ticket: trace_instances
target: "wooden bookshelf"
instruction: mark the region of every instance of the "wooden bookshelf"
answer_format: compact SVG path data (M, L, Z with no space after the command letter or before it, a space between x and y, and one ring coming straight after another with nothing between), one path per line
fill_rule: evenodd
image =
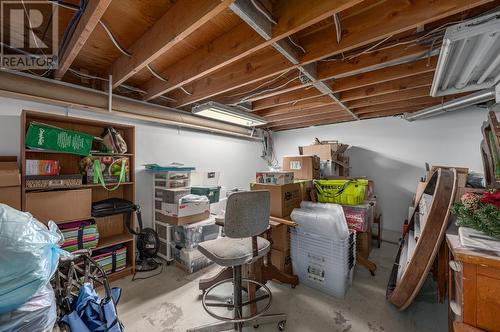
M29 194L59 191L69 191L79 189L91 189L91 201L94 202L113 197L120 198L135 202L135 127L131 126L113 123L96 121L67 116L55 115L24 110L22 114L21 121L21 144L20 148L22 177L22 207L26 212L26 204ZM92 153L93 156L129 157L129 182L122 183L115 191L108 191L99 184L84 184L77 186L52 188L40 190L27 189L25 180L26 176L26 159L49 160L58 160L60 164L60 174L80 174L79 162L83 156L76 155L63 152L28 149L25 145L25 135L31 122L43 123L65 129L87 133L96 137L100 137L106 127L112 127L119 131L127 144L128 149L127 153L119 154ZM135 242L134 237L127 229L123 215L116 215L102 218L95 218L100 236L97 249L109 247L119 244L124 244L127 248L127 265L125 269L108 275L110 280L115 280L134 273L135 269ZM58 220L57 223L62 223L74 221L74 217L67 220ZM135 222L134 216L131 223Z

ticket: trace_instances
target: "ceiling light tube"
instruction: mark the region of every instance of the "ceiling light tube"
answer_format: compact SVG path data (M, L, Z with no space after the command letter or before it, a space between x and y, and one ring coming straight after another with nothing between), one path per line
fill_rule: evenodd
M225 122L247 127L253 127L265 124L269 122L264 118L248 112L216 102L211 101L203 104L194 106L192 109L193 114Z

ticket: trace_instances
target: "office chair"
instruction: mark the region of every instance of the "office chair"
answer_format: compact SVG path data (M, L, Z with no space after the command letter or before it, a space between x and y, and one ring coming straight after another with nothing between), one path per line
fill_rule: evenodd
M225 237L200 243L198 249L205 256L219 265L233 268L233 278L220 281L207 289L202 298L202 306L208 314L220 321L215 323L191 329L187 332L209 332L235 330L242 331L243 325L251 325L255 327L261 324L278 323L279 330L284 331L287 315L283 314L263 315L271 307L272 295L267 286L254 280L242 278L242 266L253 262L267 255L271 246L269 241L259 236L267 230L269 224L270 206L270 191L248 191L233 193L228 197L224 224ZM213 299L210 293L216 288L226 283L233 283L233 297L231 301L209 302L207 298ZM264 294L243 302L243 283L252 284ZM255 305L259 302L267 300L266 304L262 310L256 310L246 316L243 315L244 306ZM233 311L233 317L223 317L213 312L211 308L226 308Z

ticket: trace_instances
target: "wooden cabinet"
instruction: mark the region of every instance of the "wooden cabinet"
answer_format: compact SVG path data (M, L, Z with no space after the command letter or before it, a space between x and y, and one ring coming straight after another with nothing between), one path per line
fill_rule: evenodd
M495 332L500 330L500 257L488 252L470 249L461 246L459 240L456 230L449 230L446 236L449 252L449 273L448 277L449 295L449 330L454 331L453 326L462 326L466 324L472 327L487 331Z

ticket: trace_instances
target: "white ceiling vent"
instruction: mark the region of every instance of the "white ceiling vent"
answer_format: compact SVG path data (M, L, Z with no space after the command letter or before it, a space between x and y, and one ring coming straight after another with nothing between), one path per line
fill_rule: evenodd
M500 79L500 10L492 14L485 15L450 27L446 30L431 90L431 96L440 96L484 89L494 86Z

